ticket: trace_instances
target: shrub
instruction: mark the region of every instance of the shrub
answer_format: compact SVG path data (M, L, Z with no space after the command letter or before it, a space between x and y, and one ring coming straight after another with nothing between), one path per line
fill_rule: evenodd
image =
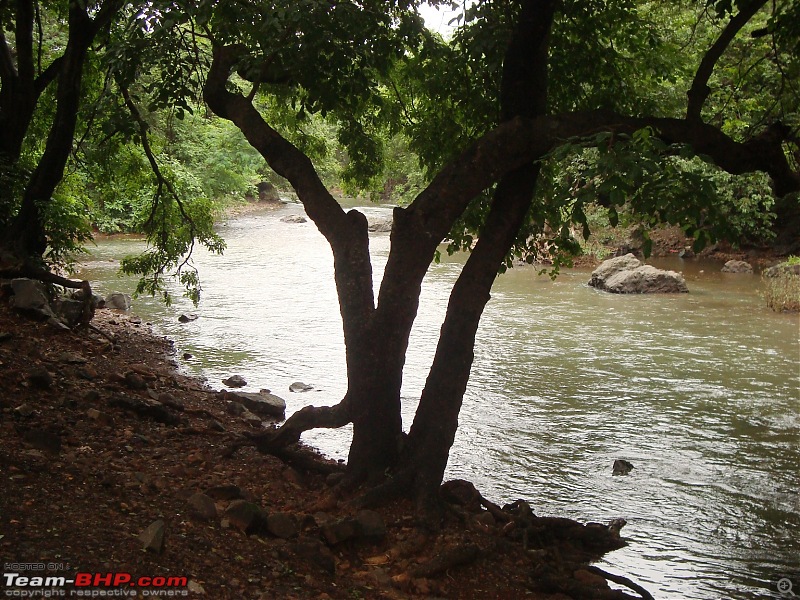
M791 256L787 261L764 271L763 277L765 288L764 295L768 306L777 312L790 311L796 312L800 310L800 258Z

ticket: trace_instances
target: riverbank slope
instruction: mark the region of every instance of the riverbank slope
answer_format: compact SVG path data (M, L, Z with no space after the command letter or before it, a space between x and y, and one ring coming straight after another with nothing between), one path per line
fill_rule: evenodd
M586 527L565 519L539 519L531 514L524 532L514 518L503 524L480 507L469 506L475 496L458 499L460 489L471 495L470 485L456 485L445 527L436 535L418 530L410 504L396 502L373 513L358 513L333 495L324 475L294 467L246 446L227 459L223 457L230 442L253 428L230 412L226 401L197 381L176 372L169 341L153 334L139 318L110 310L98 310L91 333L82 336L18 315L3 298L0 302L0 550L8 573L12 562L45 567L21 575L48 576L82 573L129 573L134 577L185 577L176 594L218 600L252 598L570 598L631 598L609 588L603 576L584 563L619 542L616 532L600 525Z

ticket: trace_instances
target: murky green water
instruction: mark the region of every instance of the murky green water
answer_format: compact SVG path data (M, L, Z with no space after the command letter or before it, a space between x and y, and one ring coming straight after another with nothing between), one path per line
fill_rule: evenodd
M758 276L721 274L717 264L683 263L677 259L654 264L684 272L692 293L678 296L615 296L587 288L588 271L565 272L554 282L527 268L513 270L499 279L481 325L475 361L447 476L472 479L485 495L499 501L528 498L538 513L596 520L624 517L630 546L609 556L602 566L644 584L658 598L748 599L776 597L778 577L789 574L800 594L800 353L798 316L773 314L762 305ZM229 246L224 256L197 255L205 293L197 310L180 297L170 310L148 297L135 301L134 310L176 341L180 351L195 355L185 366L218 387L221 379L237 372L248 380L250 389L269 388L286 398L290 413L306 404L334 404L346 390L343 344L329 248L312 224L284 224L278 218L301 209L292 205L276 212L239 217L220 228ZM432 268L425 281L421 309L412 337L403 390L405 427L409 427L433 354L449 291L462 263L452 258ZM113 240L100 243L84 271L103 292L132 290L134 283L116 274L117 259L142 247L133 240ZM345 457L350 431L308 433L304 439L335 457ZM371 241L377 279L388 253L388 234L375 234ZM618 457L636 465L630 477L612 477L610 465ZM297 379L315 385L316 392L289 394L288 385ZM183 326L176 321L180 312L196 312L201 318ZM364 208L369 215L385 214L384 208Z

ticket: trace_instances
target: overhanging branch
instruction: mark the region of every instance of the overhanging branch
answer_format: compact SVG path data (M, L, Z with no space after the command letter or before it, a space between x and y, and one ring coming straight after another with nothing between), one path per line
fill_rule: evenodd
M711 91L708 82L718 61L737 34L767 2L767 0L754 0L741 7L738 13L730 20L716 40L703 57L693 80L691 87L687 93L688 101L686 118L690 120L700 120L702 107Z

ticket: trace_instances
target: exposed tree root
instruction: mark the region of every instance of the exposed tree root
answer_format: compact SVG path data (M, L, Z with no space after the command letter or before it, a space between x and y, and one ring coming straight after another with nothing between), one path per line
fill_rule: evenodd
M0 251L0 277L9 278L25 278L37 280L45 283L52 284L71 289L78 289L82 291L83 312L77 328L87 329L94 315L95 307L93 301L93 295L90 283L86 280L73 280L53 273L40 266L19 258L15 255L7 251Z
M592 573L602 576L607 580L618 584L623 585L636 592L640 595L642 600L654 600L653 596L643 587L626 577L609 573L597 567L592 565L584 568Z

